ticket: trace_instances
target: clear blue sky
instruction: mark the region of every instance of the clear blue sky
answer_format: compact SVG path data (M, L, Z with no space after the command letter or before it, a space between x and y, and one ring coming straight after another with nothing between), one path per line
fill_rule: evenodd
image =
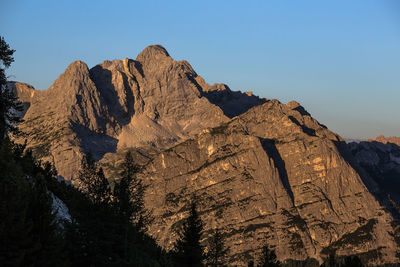
M318 120L345 138L370 138L379 134L400 136L400 1L395 0L291 1L227 1L106 1L2 0L0 10L0 33L15 51L15 62L8 72L12 79L32 84L36 89L47 89L72 61L79 59L84 61L91 67L107 59L135 58L140 51L150 44L162 44L176 60L187 59L197 72L209 83L220 82L228 84L232 90L252 91L259 96L278 99L282 102L297 100Z

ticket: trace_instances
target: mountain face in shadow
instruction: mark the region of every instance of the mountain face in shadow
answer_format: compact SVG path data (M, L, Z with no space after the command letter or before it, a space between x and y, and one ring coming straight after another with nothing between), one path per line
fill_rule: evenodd
M395 262L398 245L393 234L393 216L379 201L357 166L351 162L350 157L360 158L352 148L347 148L352 154L347 157L338 144L344 143L341 137L332 132L313 118L300 104L294 101L284 104L276 100L261 99L251 94L232 91L224 84L209 85L193 69L187 61L175 61L162 46L153 45L144 49L135 59L106 61L90 69L81 61L73 62L48 90L38 91L27 85L15 82L10 84L27 109L19 128L24 135L16 137L16 141L26 143L38 157L55 165L60 175L74 183L74 176L79 169L82 155L89 152L107 168L117 162L126 149L134 150L137 159L143 166L140 176L146 184L145 205L153 214L154 219L148 226L148 231L165 249L170 249L176 238L175 232L187 215L190 199L194 194L199 200L198 207L205 226L204 243L213 227L222 228L230 252L231 264L245 265L263 246L266 238L275 249L279 259L304 259L311 257L321 260L333 252L342 255L357 254L372 264Z
M376 194L396 216L399 216L400 210L396 208L400 203L400 145L399 147L400 138L393 137L387 138L379 135L377 138L359 143L350 143L348 146L357 163L371 178L373 182L379 190Z

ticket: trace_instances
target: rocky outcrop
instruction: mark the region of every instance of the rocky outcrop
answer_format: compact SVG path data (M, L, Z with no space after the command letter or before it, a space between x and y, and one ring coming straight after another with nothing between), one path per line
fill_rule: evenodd
M8 86L13 93L17 96L23 107L22 113L18 114L22 117L24 116L34 98L38 96L41 92L42 91L35 90L31 85L24 83L10 81L12 82L8 82Z
M342 141L340 137L331 132L312 118L298 103L294 102L284 105L274 100L251 109L247 112L216 128L207 129L192 139L160 153L148 166L143 176L149 187L146 202L147 206L152 207L155 219L149 230L165 247L171 247L175 239L174 230L179 227L187 213L189 200L195 195L199 200L200 212L209 232L214 227L222 228L230 246L233 264L245 265L264 244L265 240L276 249L279 258L304 259L311 256L320 259L335 250L338 255L359 254L366 258L377 253L380 257L375 257L375 263L395 260L396 244L390 233L392 219L370 193L355 170L351 167L341 155L335 143Z
M24 135L15 138L20 143L26 141L36 156L55 165L60 175L73 182L83 154L89 152L104 165L106 173L110 173L125 150L132 150L144 170L139 174L147 185L145 200L146 207L153 212L154 221L149 226L149 231L164 248L170 248L175 239L175 232L186 215L190 198L195 195L199 202L200 213L206 228L203 242L206 242L211 229L217 227L223 229L233 264L243 265L258 253L266 240L274 246L279 258L304 259L311 256L319 260L333 251L340 255L357 254L373 264L396 261L397 246L393 236L392 217L370 191L374 187L373 178L361 175L357 166L362 165L349 151L343 140L318 122L297 102L282 104L276 100L261 99L251 94L231 91L225 84L209 85L196 73L187 61L174 61L163 47L154 44L143 50L135 59L106 61L90 69L81 61L73 62L59 78L46 91L39 91L20 83L13 84L16 93L27 109L19 128Z

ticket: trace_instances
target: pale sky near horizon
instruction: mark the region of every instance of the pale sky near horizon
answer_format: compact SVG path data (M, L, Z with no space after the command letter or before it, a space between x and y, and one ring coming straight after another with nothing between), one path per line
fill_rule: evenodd
M149 44L162 44L176 60L186 59L208 83L225 83L233 90L252 91L261 97L275 98L285 103L294 100L298 101L321 123L345 138L371 138L381 134L400 137L400 0L388 0L284 1L109 1L2 0L0 11L0 33L15 51L15 61L8 71L9 79L29 83L37 89L47 89L73 60L83 60L91 67L105 60L134 58Z

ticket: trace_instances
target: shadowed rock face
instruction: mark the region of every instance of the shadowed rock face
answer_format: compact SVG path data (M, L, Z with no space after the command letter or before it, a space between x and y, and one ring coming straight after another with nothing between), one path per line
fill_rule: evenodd
M148 187L145 198L146 207L154 212L154 220L149 226L149 231L165 248L170 248L176 237L174 232L187 214L190 196L197 195L199 202L200 214L206 225L205 242L211 229L217 227L222 228L229 247L233 264L244 265L259 252L265 240L275 247L279 259L304 259L309 256L320 259L333 251L342 255L359 254L374 263L396 262L397 245L392 236L392 217L375 199L353 166L343 150L344 141L318 122L296 101L284 105L275 100L261 99L249 93L233 92L224 84L208 85L186 61L175 61L162 46L148 46L134 59L105 61L89 70L85 63L78 61L72 63L50 88L44 91L37 91L27 85L16 83L10 84L28 109L19 128L26 135L15 139L21 143L28 137L28 145L41 160L52 162L63 177L71 181L79 168L83 153L90 152L107 167L115 164L126 149L135 149L138 161L144 165L141 175Z
M399 205L400 205L400 146L396 143L400 139L395 137L386 138L382 136L378 136L377 138L363 142L355 143L350 143L348 146L355 160L362 169L370 176L372 181L379 188L378 195L379 199L391 210L398 216L400 215L398 210L392 205ZM395 201L395 204L391 201Z
M210 102L220 107L226 116L230 118L234 117L241 114L245 112L252 107L258 105L265 103L268 99L261 99L250 92L241 93L240 91L231 91L227 85L223 84L215 84L211 86L207 84L201 76L196 76L194 80L198 85L200 87L203 94Z

